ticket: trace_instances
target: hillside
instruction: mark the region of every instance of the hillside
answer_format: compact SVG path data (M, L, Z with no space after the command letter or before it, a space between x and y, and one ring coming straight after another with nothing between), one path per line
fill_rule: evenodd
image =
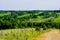
M0 40L44 40L42 39L47 40L60 40L60 35L59 37L60 34L57 33L59 32L58 29L60 29L60 10L50 10L52 11L45 10L47 11L41 10L32 10L30 11L0 11ZM43 34L43 33L45 33L47 34ZM44 35L40 36L42 34ZM55 29L57 30L54 30ZM51 32L51 30L52 30L52 31ZM38 37L37 38L37 36L38 36ZM41 39L41 37L42 37L42 38Z
M25 28L25 27L42 27L42 28L46 28L46 27L50 28L51 26L53 26L52 28L56 27L57 28L56 26L57 26L56 24L58 23L60 23L59 20L60 20L60 11L38 11L38 10L32 10L32 11L0 11L0 26L1 28L0 29L11 29L11 28ZM45 26L47 26L45 27ZM52 25L53 24L53 25ZM59 25L59 24L58 24ZM49 26L49 27L48 27ZM58 27L59 28L59 27Z

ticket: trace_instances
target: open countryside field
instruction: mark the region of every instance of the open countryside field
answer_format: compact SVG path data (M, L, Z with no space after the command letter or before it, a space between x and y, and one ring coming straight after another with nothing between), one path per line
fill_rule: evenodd
M56 10L52 11L53 10L49 11L36 10L32 10L30 11L0 11L0 40L60 40L60 35L59 37L60 33L59 35L60 29L60 10Z

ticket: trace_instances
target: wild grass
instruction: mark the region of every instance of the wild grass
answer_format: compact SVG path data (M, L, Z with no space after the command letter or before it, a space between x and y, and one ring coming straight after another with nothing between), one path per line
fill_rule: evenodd
M35 28L26 28L24 29L10 29L4 30L0 30L0 40L31 40L41 34L47 31L40 30L41 31L36 31ZM48 31L50 30L46 30Z

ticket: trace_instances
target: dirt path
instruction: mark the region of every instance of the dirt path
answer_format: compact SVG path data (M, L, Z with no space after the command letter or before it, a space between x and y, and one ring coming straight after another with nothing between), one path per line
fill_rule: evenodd
M59 30L53 30L51 31L41 35L34 39L35 40L60 40L60 37Z

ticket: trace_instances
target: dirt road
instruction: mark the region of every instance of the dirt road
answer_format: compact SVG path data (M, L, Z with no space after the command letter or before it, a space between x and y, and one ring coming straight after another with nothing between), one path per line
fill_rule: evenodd
M34 39L35 40L60 40L60 35L59 30L53 30L51 31L41 35Z

